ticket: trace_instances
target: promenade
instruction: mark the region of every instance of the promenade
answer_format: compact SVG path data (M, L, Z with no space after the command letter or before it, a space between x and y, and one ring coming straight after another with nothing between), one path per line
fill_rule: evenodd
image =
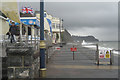
M70 48L72 48L74 43L72 44L63 45L63 47L59 50L54 51L53 55L51 52L51 57L49 59L48 63L46 65L47 69L47 73L46 78L118 78L118 55L114 55L113 60L114 58L113 63L113 65L101 64L99 66L95 64L96 62L96 51L91 49L86 48L81 46L80 44L74 45L77 49L77 52L73 53L75 54L74 57L74 61L73 58L73 54L70 50ZM0 68L0 73L1 71L2 67L1 65ZM2 61L0 57L0 65ZM0 74L0 79L1 77L1 72ZM53 46L56 47L58 46Z
M96 61L95 58L95 50L93 50L86 48L83 47L79 44L74 46L77 47L77 52L75 52L75 60L73 60L73 55L71 51L70 52L70 48L74 45L68 44L70 45L66 45L61 48L61 50L57 50L49 60L49 63L47 65L47 78L118 78L118 59L117 55L114 55L113 65L109 65L103 64L104 65L100 64L98 67L95 63Z

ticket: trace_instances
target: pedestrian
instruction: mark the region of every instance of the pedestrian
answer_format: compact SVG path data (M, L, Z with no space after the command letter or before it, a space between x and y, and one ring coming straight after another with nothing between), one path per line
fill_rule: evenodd
M8 39L10 39L10 33L8 32L5 34L8 35Z
M11 37L10 36L10 41L11 43L15 42L15 34L16 36L17 27L16 27L14 22L13 21L11 27L10 25L9 33Z

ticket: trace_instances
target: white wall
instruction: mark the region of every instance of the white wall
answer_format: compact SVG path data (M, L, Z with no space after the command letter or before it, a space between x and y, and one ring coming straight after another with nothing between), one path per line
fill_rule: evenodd
M4 36L5 36L9 29L9 24L4 18L3 20L0 16L0 43L4 43L3 42L4 40ZM4 53L5 52L4 48L1 47L4 47L0 44L0 57L3 57L7 55Z
M4 35L6 35L6 34L9 30L9 23L5 20L1 18L0 19L0 42L2 40Z

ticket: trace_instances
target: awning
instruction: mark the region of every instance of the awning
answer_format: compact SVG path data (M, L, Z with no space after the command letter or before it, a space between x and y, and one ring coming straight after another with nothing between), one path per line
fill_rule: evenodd
M9 2L5 1L0 2L0 6L1 4L0 9L2 12L3 13L7 16L5 17L7 17L12 20L18 23L20 23L20 17L19 13L18 4L17 0L12 0L12 2L7 1Z

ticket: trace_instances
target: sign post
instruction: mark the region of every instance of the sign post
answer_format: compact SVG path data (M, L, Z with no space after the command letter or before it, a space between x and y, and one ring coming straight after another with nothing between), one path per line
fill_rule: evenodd
M74 50L73 52L73 61L74 59Z
M76 49L73 45L73 48L71 48L71 52L73 52L73 61L74 59L74 52L77 51L77 47Z
M114 64L112 62L112 50L110 50L110 57L111 55L110 60L110 65Z
M99 65L100 59L109 59L110 65L112 65L112 50L101 50L99 51L98 49L97 53L98 51L97 57L98 55L97 61L97 65Z
M96 50L97 56L97 65L99 65L99 49L98 44L96 44L97 52Z

